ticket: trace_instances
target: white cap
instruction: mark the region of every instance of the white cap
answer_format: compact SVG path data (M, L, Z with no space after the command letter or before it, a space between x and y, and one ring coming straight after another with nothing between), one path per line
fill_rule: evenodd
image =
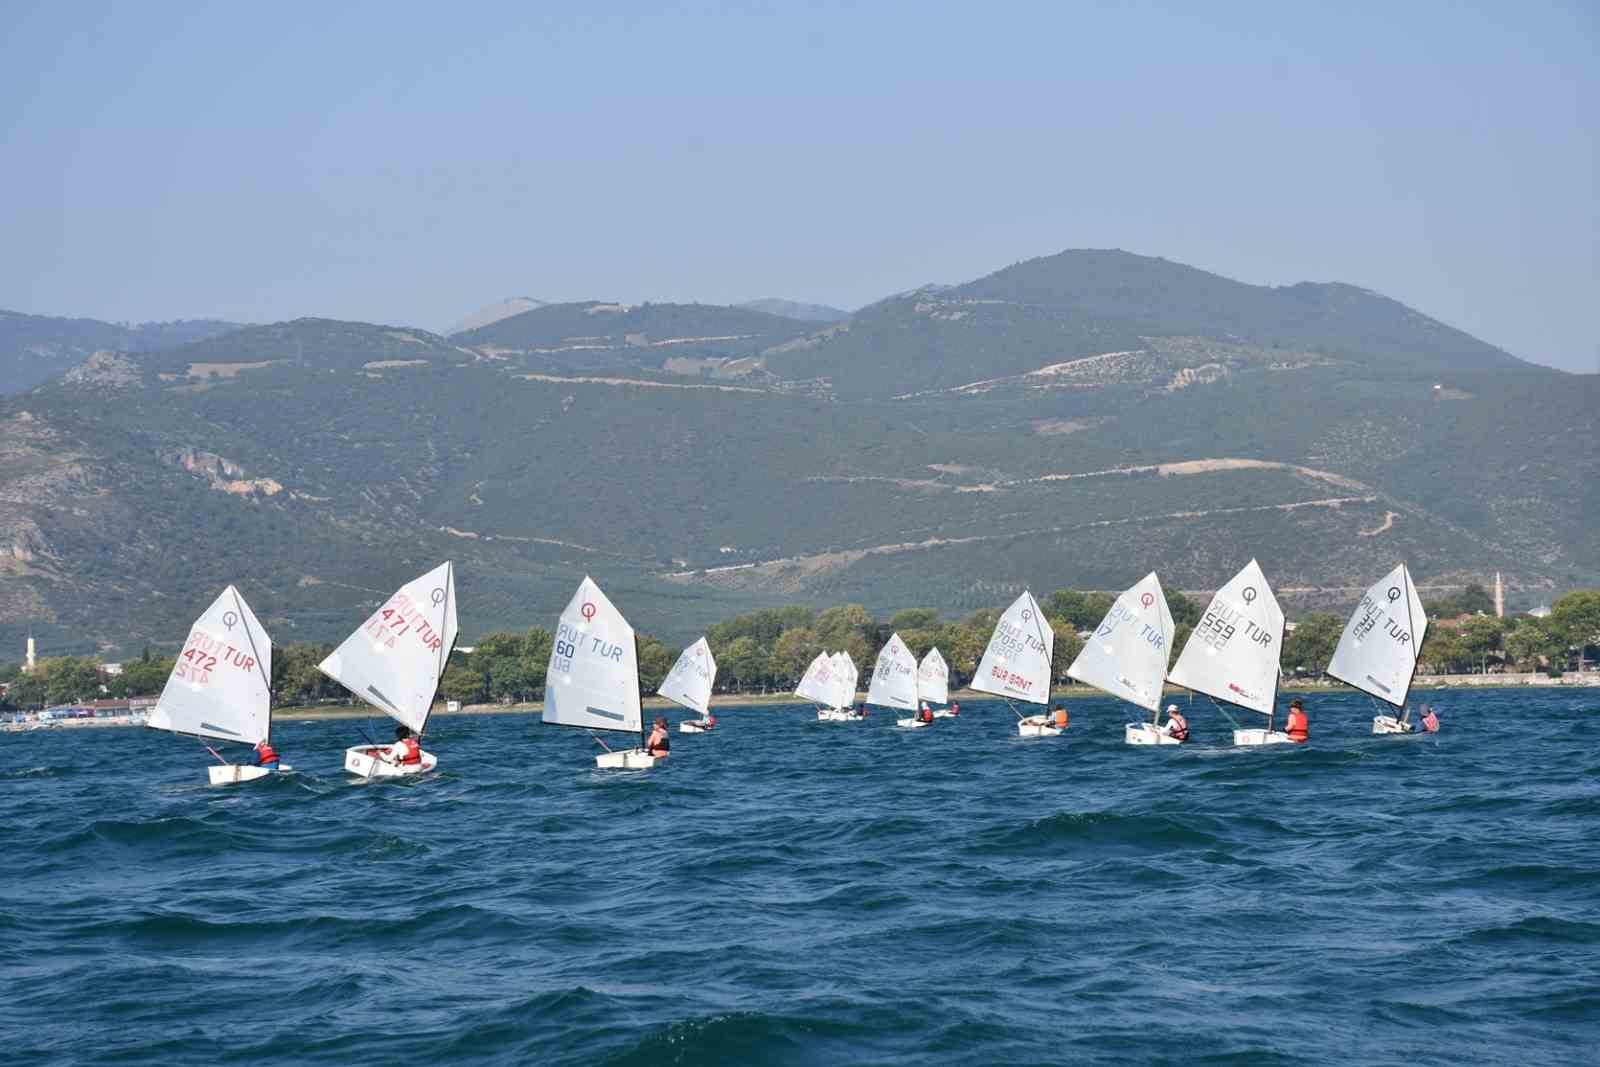
M1169 704L1166 710L1169 713L1177 712L1179 710L1177 704Z

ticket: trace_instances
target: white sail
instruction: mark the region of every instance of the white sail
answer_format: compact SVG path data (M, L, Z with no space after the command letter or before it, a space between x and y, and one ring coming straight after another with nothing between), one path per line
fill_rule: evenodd
M702 637L682 652L671 670L658 688L658 694L704 716L708 714L709 703L717 667L706 638Z
M919 699L933 704L942 704L948 702L948 666L938 649L934 647L924 656L919 665L917 679Z
M147 726L197 736L255 744L268 739L270 732L271 641L242 597L230 584L193 624L156 707L147 718Z
M401 587L318 666L320 670L359 697L419 734L425 726L440 679L457 636L456 600L452 563L446 562Z
M1136 585L1121 593L1068 670L1068 676L1150 711L1158 711L1175 629L1174 623L1157 576L1153 571Z
M836 706L838 687L836 675L836 663L827 652L820 652L811 662L799 683L795 692L799 696L824 706Z
M1272 714L1276 693L1285 618L1257 562L1253 560L1214 595L1168 676L1171 681L1195 691L1268 715Z
M598 729L640 731L642 723L634 629L587 575L562 613L547 670L542 722Z
M1048 703L1054 635L1031 593L1025 590L1007 609L998 622L971 684L972 689L1039 704Z
M1419 597L1405 565L1401 564L1366 591L1347 624L1325 673L1400 708L1405 705L1419 650L1428 623Z
M870 683L867 698L867 703L915 711L917 705L917 660L896 632L880 651Z
M834 672L837 690L835 708L850 708L854 703L859 673L852 659L847 652L842 651L834 654Z

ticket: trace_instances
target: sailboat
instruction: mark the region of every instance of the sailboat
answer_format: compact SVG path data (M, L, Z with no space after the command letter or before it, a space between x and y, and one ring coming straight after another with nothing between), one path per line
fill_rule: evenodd
M809 664L795 690L796 695L811 701L817 705L816 713L818 721L845 721L854 715L846 715L839 699L843 681L839 676L838 658L823 650Z
M458 634L453 564L448 561L401 587L318 666L321 671L358 697L410 729L420 743L433 703L437 688ZM418 764L402 764L389 756L387 746L369 744L346 749L344 770L364 778L408 776L433 770L438 763L433 753L421 752Z
M640 736L639 748L614 750L595 737L606 751L596 756L596 766L602 769L649 769L658 761L644 749L644 727L639 693L635 631L590 577L586 576L562 613L548 666L542 719L543 723L597 730L629 732Z
M1267 716L1267 728L1241 728L1224 709L1223 714L1233 721L1235 746L1289 743L1287 733L1271 729L1279 678L1279 659L1286 620L1258 564L1254 559L1214 595L1168 676L1172 682L1208 696Z
M931 706L948 704L948 665L937 648L933 646L918 664L917 681L919 701L923 708ZM953 717L955 713L945 706L931 709L935 718Z
M1043 716L1022 717L1013 700L1044 705L1048 704L1054 635L1031 592L1025 590L1006 610L998 621L969 688L1001 696L1019 720L1018 731L1024 737L1057 736L1061 730L1047 724Z
M917 660L896 632L879 652L869 684L866 703L914 712L917 707ZM909 728L926 725L913 718L897 720L896 725Z
M241 742L252 746L270 739L271 642L246 602L230 584L193 624L157 704L145 721L148 727L215 740ZM272 773L270 768L229 763L214 749L209 749L221 764L208 768L210 785L252 781Z
M701 733L713 729L715 723L709 712L709 702L717 669L717 665L706 638L702 636L699 640L684 650L657 690L659 695L700 714L700 719L681 721L679 728L681 733Z
M1403 562L1366 591L1344 630L1325 672L1330 676L1393 706L1398 711L1404 709L1428 622L1420 598ZM1415 728L1405 717L1378 713L1373 720L1373 734L1406 734Z
M1128 723L1125 728L1125 743L1142 745L1181 744L1180 740L1159 727L1160 704L1175 628L1158 576L1153 572L1120 594L1067 671L1070 677L1152 713L1152 721Z

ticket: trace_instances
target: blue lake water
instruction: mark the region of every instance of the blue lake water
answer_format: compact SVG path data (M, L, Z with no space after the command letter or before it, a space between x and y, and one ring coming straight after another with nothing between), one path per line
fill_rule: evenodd
M674 737L669 765L650 772L596 772L589 737L520 716L437 717L427 735L442 771L412 782L356 783L339 770L343 746L361 741L357 722L279 723L273 737L297 772L246 786L208 788L199 743L142 729L58 730L0 736L0 970L8 1061L25 1063L502 1064L1576 1063L1600 1056L1600 758L1593 735L1600 690L1431 693L1444 732L1419 739L1370 736L1371 704L1350 694L1310 696L1312 744L1234 751L1216 711L1193 704L1194 746L1154 749L1122 745L1123 704L1074 699L1072 727L1062 739L1019 740L1005 705L973 702L929 731L899 731L882 711L862 724L817 724L804 708L719 708L719 732Z

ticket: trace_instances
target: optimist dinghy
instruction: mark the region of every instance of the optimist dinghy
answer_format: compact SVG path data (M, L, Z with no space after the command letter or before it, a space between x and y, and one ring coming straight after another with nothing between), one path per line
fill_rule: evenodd
M816 715L819 721L847 721L854 718L853 712L847 713L839 701L843 679L839 677L839 662L835 656L825 651L818 653L807 667L795 690L795 694L817 705Z
M1067 671L1070 677L1152 713L1151 721L1128 723L1125 728L1125 743L1137 745L1175 745L1183 743L1159 724L1162 689L1175 630L1174 623L1157 575L1153 571L1137 584L1120 594Z
M1428 621L1406 566L1402 563L1366 591L1346 626L1325 673L1392 706L1397 713L1404 710ZM1407 717L1382 712L1373 718L1373 734L1409 734L1416 728Z
M699 640L682 652L671 670L658 688L657 694L701 715L698 720L686 720L679 724L680 732L687 734L708 732L715 728L715 721L709 711L709 703L717 667L706 637L702 636Z
M147 717L145 726L203 738L254 745L270 740L271 641L242 597L230 584L194 623L155 708ZM255 780L273 773L273 768L225 762L207 768L212 786ZM292 768L282 764L276 769L286 771Z
M917 712L917 661L898 633L894 633L880 651L876 661L866 697L866 703L912 712ZM922 728L927 725L917 715L912 717L896 719L896 726L903 728Z
M410 729L420 744L442 674L457 637L457 615L452 563L448 561L401 587L330 655L319 664L319 669L358 697ZM397 762L385 746L372 744L346 749L344 770L364 778L403 777L432 771L438 765L434 754L421 750L418 763Z
M1168 678L1172 682L1221 701L1267 715L1267 728L1239 728L1236 720L1233 734L1235 746L1291 743L1287 733L1271 729L1279 678L1279 661L1285 618L1257 562L1253 560L1216 593L1185 645Z
M599 769L650 769L658 760L644 749L645 734L639 691L635 631L592 579L586 576L562 613L548 666L542 720L545 724L631 733L639 737L638 748L613 750L596 736L605 752L595 757Z
M953 718L956 714L948 707L933 706L948 704L948 665L937 648L933 646L918 664L917 683L919 700L924 708L932 706L933 718Z
M1007 609L997 623L971 684L972 689L1001 696L1018 718L1018 734L1023 737L1058 736L1062 730L1048 723L1045 715L1022 716L1012 701L1020 701L1042 705L1048 704L1054 635L1032 594L1025 590Z

